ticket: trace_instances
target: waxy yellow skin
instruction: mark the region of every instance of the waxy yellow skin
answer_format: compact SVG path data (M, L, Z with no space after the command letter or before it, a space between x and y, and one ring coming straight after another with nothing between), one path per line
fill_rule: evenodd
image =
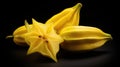
M105 44L108 40L112 39L111 35L102 31L101 29L95 27L87 26L70 26L65 28L60 32L60 36L65 40L61 45L62 48L70 51L85 51L86 49L86 51L95 49L100 47L104 45L104 42Z
M79 17L80 13L80 12L82 5L81 3L78 3L72 7L64 9L64 10L57 14L53 16L49 19L47 20L45 24L47 25L51 25L55 30L58 34L61 30L62 29L67 26L74 26L75 24L75 26L79 25L80 15ZM25 27L25 26L25 25L18 28L13 32L14 40L14 41L16 44L26 46L26 43L24 39L24 35L27 31ZM30 27L32 27L32 24L30 24ZM25 22L27 22L26 19ZM18 36L20 37L15 37Z
M81 3L77 3L75 6L68 8L65 9L61 12L57 14L52 17L47 21L46 20L46 25L49 24L51 24L52 23L54 28L57 32L58 34L64 27L69 26L78 26L79 24L80 16L80 12L82 5Z
M30 47L29 48L27 54L31 54L35 52L41 53L43 55L53 59L56 63L57 61L57 60L56 56L59 50L59 44L63 42L63 39L58 35L57 34L53 28L54 27L48 26L45 25L45 24L37 22L36 20L32 19L33 21L32 27L30 28L29 29L29 25L26 25L27 28L28 26L29 31L28 29L28 33L25 34L25 40Z
M57 14L52 16L52 17L45 22L45 24L38 22L34 19L32 17L32 24L28 24L27 20L26 22L25 20L25 25L19 27L14 31L12 36L8 36L8 38L11 37L13 37L13 41L17 44L23 46L29 46L29 48L27 52L27 55L37 52L44 56L48 57L52 59L56 62L57 62L57 53L59 52L59 48L61 47L66 50L73 51L81 51L92 50L101 47L106 42L111 39L112 39L112 36L109 34L104 32L100 29L95 27L85 26L79 26L80 20L80 12L82 5L81 3L78 3L72 7L64 9L64 10Z
M13 41L18 45L25 46L27 46L26 42L25 41L25 35L27 32L27 28L26 30L25 26L20 26L20 27L16 29L13 33L14 39L13 37ZM31 25L30 26L31 28Z
M16 29L13 34L14 38L15 39L13 39L16 44L25 46L26 43L29 47L29 48L27 52L28 55L33 53L37 52L43 55L52 59L56 62L57 62L57 58L56 56L59 50L59 44L63 42L64 41L59 34L58 36L57 34L51 25L46 25L42 23L38 22L34 19L32 19L33 24L29 25L26 21L25 23L25 26L22 26Z

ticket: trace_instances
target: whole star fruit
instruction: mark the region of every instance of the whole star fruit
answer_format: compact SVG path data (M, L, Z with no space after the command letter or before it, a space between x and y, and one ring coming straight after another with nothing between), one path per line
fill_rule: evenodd
M26 28L28 31L29 32L25 34L25 40L30 47L29 48L27 52L28 55L33 53L37 52L43 55L44 56L48 57L52 59L56 62L57 62L57 56L56 56L59 50L59 44L63 42L64 40L57 34L53 28L54 27L48 26L45 25L45 24L37 22L37 21L33 19L33 23L31 28L28 27L30 27L26 22Z
M79 14L80 16L80 10L82 6L82 4L80 3L78 3L72 7L67 8L57 14L53 16L47 21L46 22L45 24L48 25L54 26L53 27L58 34L61 30L62 29L67 26L70 26L79 25L79 21L80 17ZM18 45L25 46L27 45L24 39L24 36L27 31L25 27L25 25L24 25L22 26L21 26L16 29L14 30L16 31L14 31L12 36L10 35L11 36L6 36L9 37L13 37L13 41ZM32 27L32 24L30 24L30 27ZM26 19L25 22L27 22Z
M107 41L112 39L112 36L109 34L104 32L100 29L95 27L87 26L70 26L65 28L60 32L60 36L65 40L61 45L62 48L66 50L73 51L86 51L95 49L100 47L104 45Z
M81 3L78 3L72 7L67 8L60 12L61 13L56 14L46 21L46 25L49 24L51 24L52 23L54 28L58 34L64 27L69 26L78 26L79 24L80 16L80 12L82 5Z

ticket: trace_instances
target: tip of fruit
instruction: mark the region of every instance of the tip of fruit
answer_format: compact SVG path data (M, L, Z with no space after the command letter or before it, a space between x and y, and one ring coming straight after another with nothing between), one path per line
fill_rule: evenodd
M109 33L110 39L114 39L113 38Z
M78 3L75 5L78 5L82 7L82 3Z
M81 3L77 3L74 7L73 5L73 8L78 8L82 7L82 4Z
M107 37L112 40L114 38L110 35L112 34L106 34Z
M58 62L58 60L56 59L52 59L56 62Z

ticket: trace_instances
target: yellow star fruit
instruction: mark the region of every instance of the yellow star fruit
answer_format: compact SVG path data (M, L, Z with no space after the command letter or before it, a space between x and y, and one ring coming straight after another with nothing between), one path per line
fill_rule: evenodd
M82 6L82 4L81 3L77 3L75 6L68 8L65 9L59 13L53 16L47 21L46 20L46 25L49 24L51 24L52 22L54 29L55 29L58 34L61 30L62 29L67 26L72 26L76 25L74 26L79 25L80 15L80 10Z
M61 37L65 40L61 45L62 48L70 51L86 51L95 49L100 47L104 45L104 42L105 44L108 40L112 39L112 36L109 34L104 32L100 29L95 27L87 26L71 26L67 27L63 29L62 30L60 33Z
M70 26L79 25L80 16L79 16L80 14L80 10L82 6L82 4L80 3L78 3L72 7L67 8L62 11L59 13L50 18L48 21L47 20L45 24L48 25L46 26L50 25L54 28L57 33L59 33L61 29L62 29L67 26ZM10 37L14 37L13 40L17 45L20 45L25 46L29 44L26 44L24 37L25 33L27 33L27 31L24 24L23 26L21 26L16 29L14 30L16 31L14 31L12 36L6 36L9 38ZM30 24L29 27L32 27L32 24ZM27 22L26 19L25 22Z
M62 41L63 43L63 39L58 35L57 34L53 28L54 27L48 26L46 26L46 25L42 23L38 23L37 21L33 19L33 21L32 28L29 28L29 25L26 25L26 27L28 31L29 32L25 34L25 40L30 47L29 48L27 54L31 54L35 52L38 52L45 56L46 56L53 59L53 60L57 62L57 60L56 56L59 50L59 45Z
M49 19L47 20L45 24L35 21L37 20L32 19L32 24L28 24L28 23L25 19L25 25L18 27L13 33L13 35L7 36L7 38L12 37L14 42L19 45L23 45L23 47L26 43L29 47L29 48L27 52L27 55L37 52L43 55L52 59L56 62L57 62L57 54L59 50L60 46L61 47L64 49L72 51L76 51L91 50L101 47L106 42L111 39L112 39L112 36L109 34L104 32L100 29L95 27L85 26L79 26L80 20L80 12L82 5L81 3L78 3L72 7L67 8L65 9L59 13L53 16Z

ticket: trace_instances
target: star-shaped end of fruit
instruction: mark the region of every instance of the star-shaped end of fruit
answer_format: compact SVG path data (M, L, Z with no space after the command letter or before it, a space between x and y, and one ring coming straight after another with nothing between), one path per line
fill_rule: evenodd
M49 26L51 25L46 25L42 23L38 23L36 20L32 19L32 26L33 24L32 28L30 28L28 23L25 23L26 28L28 32L27 34L26 32L25 40L27 43L28 45L29 43L29 48L27 52L28 55L33 53L37 52L43 55L52 59L56 62L57 62L57 60L56 56L59 50L59 45L62 41L63 43L63 39L57 34L53 28L54 27Z

